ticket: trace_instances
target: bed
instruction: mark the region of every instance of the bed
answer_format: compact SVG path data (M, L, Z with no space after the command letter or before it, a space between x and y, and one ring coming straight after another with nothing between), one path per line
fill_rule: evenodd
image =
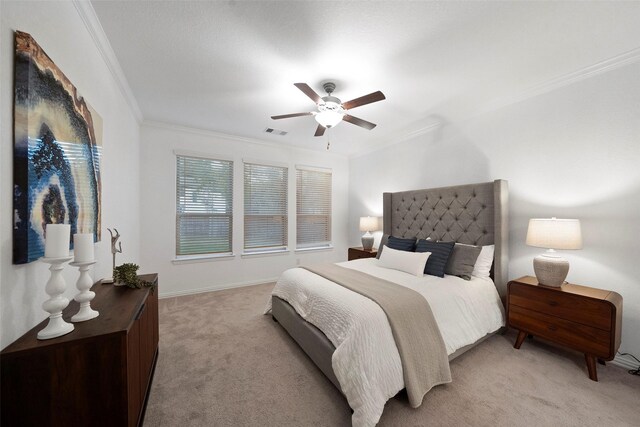
M504 323L503 302L506 294L508 239L508 185L503 179L492 182L383 194L383 234L403 238L433 239L480 246L495 245L490 278L473 278L469 282L454 276L417 278L405 273L380 267L377 259L363 259L337 264L343 267L364 272L418 291L428 300L442 333L449 362L500 330ZM352 420L354 426L376 425L385 402L403 388L401 363L384 312L371 300L304 269L296 268L285 271L279 280L266 311L286 330L328 378L345 396L354 412Z

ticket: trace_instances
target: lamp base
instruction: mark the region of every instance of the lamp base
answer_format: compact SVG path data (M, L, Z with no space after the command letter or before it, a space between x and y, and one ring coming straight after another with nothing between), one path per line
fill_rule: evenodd
M362 236L362 245L364 250L371 251L373 247L374 241L374 236L368 232Z
M565 258L545 255L539 255L534 258L533 264L536 277L539 283L546 286L559 287L563 284L567 276L569 269L569 263Z

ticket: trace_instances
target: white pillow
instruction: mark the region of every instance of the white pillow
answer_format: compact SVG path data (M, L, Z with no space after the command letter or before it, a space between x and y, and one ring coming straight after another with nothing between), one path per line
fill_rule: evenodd
M419 277L423 276L426 263L432 252L423 252L419 253L392 249L385 245L379 259L379 265L382 267L399 270Z
M490 271L493 263L494 257L494 253L495 245L487 245L482 247L481 251L475 263L472 275L473 276L481 278L490 278Z

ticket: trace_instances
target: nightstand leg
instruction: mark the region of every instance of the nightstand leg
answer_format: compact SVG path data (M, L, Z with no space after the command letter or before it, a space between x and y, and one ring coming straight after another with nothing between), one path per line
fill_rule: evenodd
M586 354L585 355L585 360L587 365L589 376L590 379L597 382L598 381L597 376L596 358L593 356Z
M516 349L520 349L521 346L523 342L527 335L527 333L523 331L519 331L514 347Z
M599 364L606 366L606 364L605 360L604 360L600 358L597 359L597 360Z

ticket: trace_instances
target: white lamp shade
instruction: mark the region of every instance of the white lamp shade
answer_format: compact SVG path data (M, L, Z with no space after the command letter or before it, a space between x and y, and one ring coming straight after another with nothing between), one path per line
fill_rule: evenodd
M360 231L369 231L367 232L379 230L378 229L379 225L378 224L378 219L377 217L373 217L367 216L369 217L361 217L360 219L360 223L359 225Z
M581 225L579 219L567 219L545 218L543 219L530 219L529 222L526 240L526 244L530 246L552 249L562 249L567 250L582 249Z
M315 120L321 125L326 128L330 128L338 124L343 118L343 114L335 111L326 110L321 112L320 112L315 115Z

